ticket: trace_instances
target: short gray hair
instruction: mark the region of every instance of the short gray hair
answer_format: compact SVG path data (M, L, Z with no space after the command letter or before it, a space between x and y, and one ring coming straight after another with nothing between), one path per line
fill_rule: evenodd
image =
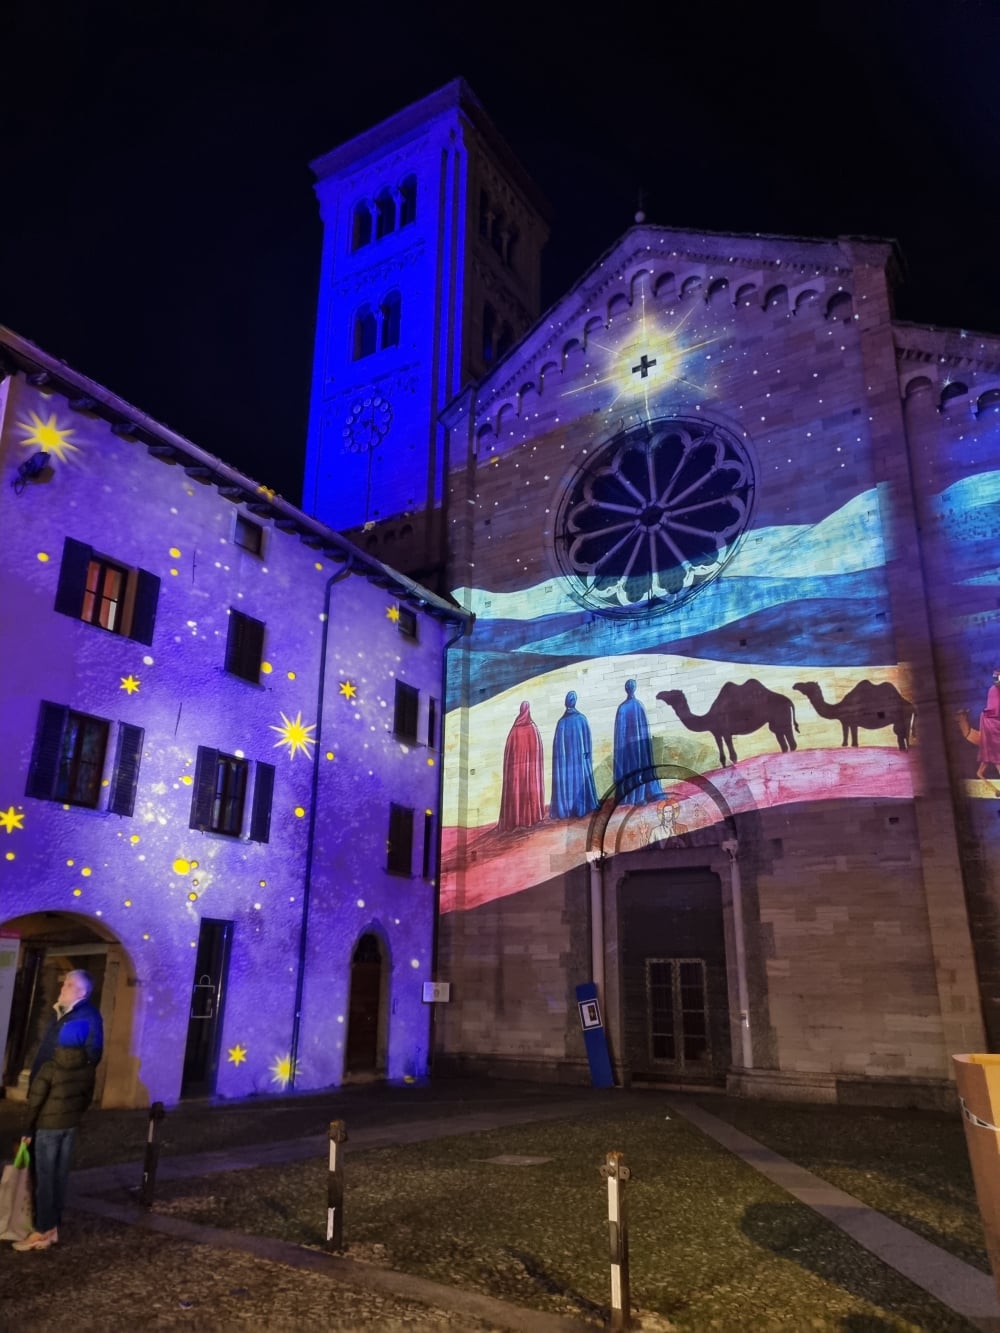
M93 991L93 981L88 972L81 969L75 969L70 971L66 975L66 980L73 978L76 982L78 987L82 992L82 998L87 999Z

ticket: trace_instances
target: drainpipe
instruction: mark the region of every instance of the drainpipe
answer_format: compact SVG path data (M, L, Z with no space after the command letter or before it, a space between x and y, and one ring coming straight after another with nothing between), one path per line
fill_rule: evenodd
M317 818L319 775L322 752L322 740L332 588L352 572L353 560L349 555L346 563L327 580L324 593L324 608L317 701L316 741L310 795L310 804L295 996L292 1033L290 1045L290 1066L289 1089L294 1091L301 1024L301 1013L303 1000L312 874Z
M604 909L604 857L600 851L588 850L585 856L589 866L590 886L591 952L592 960L592 979L596 987L599 1001L604 1005L605 969Z
M435 877L435 899L432 925L431 958L432 977L437 981L443 830L443 805L445 772L444 757L444 747L447 704L448 655L451 648L472 629L475 619L474 615L460 623L457 631L443 646L441 686L441 705L437 811L438 819ZM430 1066L434 1047L434 1029L436 1005L432 1005L429 1035L428 1066Z
M739 862L739 842L735 838L722 841L722 848L729 856L731 868L731 884L736 961L742 1064L745 1070L752 1069L752 1049L749 1013L749 1003L741 880Z

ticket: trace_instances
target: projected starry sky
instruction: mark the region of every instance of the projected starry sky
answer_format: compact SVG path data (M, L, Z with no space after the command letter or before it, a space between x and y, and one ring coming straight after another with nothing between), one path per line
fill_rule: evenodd
M864 234L898 238L907 267L897 309L901 318L968 328L996 328L1000 281L989 202L995 191L998 108L987 58L1000 39L1000 12L983 0L942 0L937 4L860 0L801 9L792 26L777 5L724 6L709 30L698 7L644 7L609 39L600 15L513 7L489 37L471 36L466 5L383 5L376 30L368 15L312 0L294 6L226 0L207 6L86 0L14 0L5 13L5 100L22 118L6 146L4 172L16 203L0 219L0 320L292 499L299 500L321 232L307 162L458 75L464 75L553 205L554 227L544 266L544 303L556 299L630 225L640 199L651 223L713 230L825 236Z

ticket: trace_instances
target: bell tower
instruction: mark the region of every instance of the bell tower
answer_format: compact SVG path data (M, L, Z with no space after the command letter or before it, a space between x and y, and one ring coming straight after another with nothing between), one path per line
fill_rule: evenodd
M483 376L539 316L541 250L548 236L547 207L464 80L456 80L314 162L324 237L302 507L399 570L435 587L444 562L447 437L438 415L466 384Z

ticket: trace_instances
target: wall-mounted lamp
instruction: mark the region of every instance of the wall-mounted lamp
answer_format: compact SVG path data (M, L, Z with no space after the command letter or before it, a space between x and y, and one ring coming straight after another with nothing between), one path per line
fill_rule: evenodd
M29 481L35 481L47 469L49 461L49 454L43 451L38 451L32 455L18 466L12 485L15 494L20 495Z

